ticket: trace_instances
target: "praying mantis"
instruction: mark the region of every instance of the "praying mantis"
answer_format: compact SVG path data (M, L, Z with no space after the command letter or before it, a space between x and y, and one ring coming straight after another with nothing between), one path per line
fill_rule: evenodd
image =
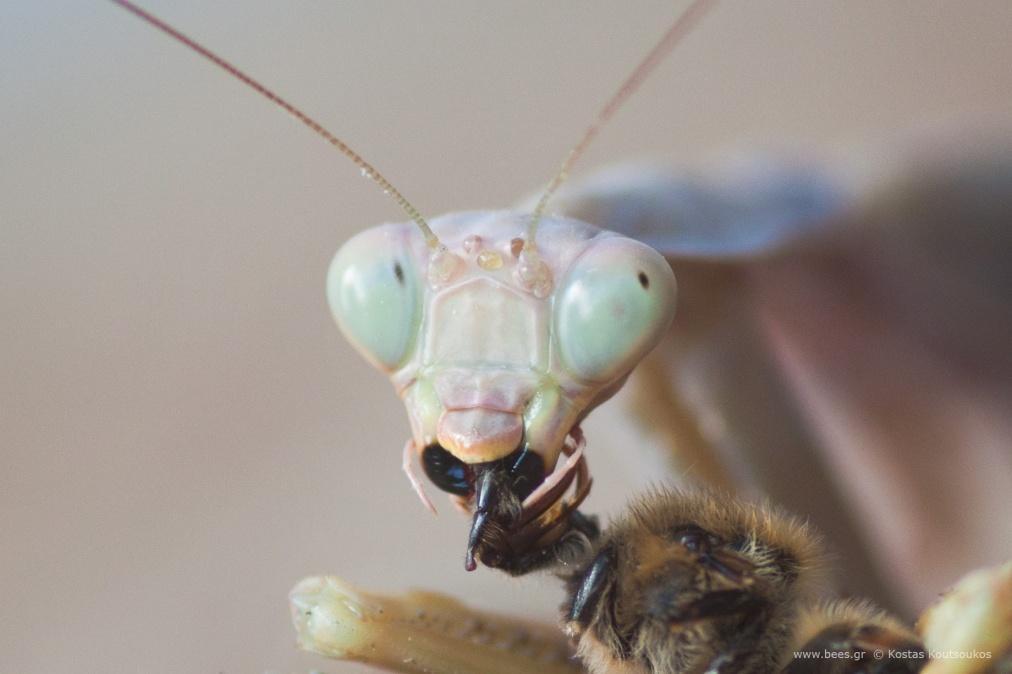
M633 253L629 277L638 274L641 289L660 293L642 315L644 336L630 323L631 343L615 357L617 365L598 365L598 372L580 373L576 360L601 360L609 347L596 343L597 355L587 355L587 345L566 347L567 343L598 333L609 323L598 319L566 334L567 324L577 320L564 299L553 297L558 274L569 272L556 261L550 266L541 259L544 255L575 255L592 234L579 234L575 240L553 236L559 225L543 215L554 192L562 185L555 207L588 221L633 234L664 252L689 283L688 318L671 340L679 352L670 357L683 368L701 334L703 344L713 344L717 337L708 331L716 321L737 324L739 349L757 359L761 352L774 353L774 361L754 367L757 373L771 367L786 370L798 347L784 341L799 338L784 331L789 319L770 317L779 297L766 297L764 288L778 282L768 280L793 269L796 260L806 259L807 251L827 247L826 240L844 251L849 245L859 249L861 234L851 234L838 219L872 219L879 203L889 204L906 186L893 187L891 172L905 177L917 172L901 168L855 169L859 178L762 165L722 178L723 182L630 169L591 179L582 185L564 186L563 178L589 142L662 58L664 49L673 47L693 26L707 3L694 3L607 104L543 195L529 207L534 216L491 216L491 245L485 248L466 216L437 226L454 239L454 251L443 244L418 211L375 168L325 130L321 132L400 205L419 228L422 237L412 244L389 228L358 242L351 250L335 259L329 292L332 308L347 335L381 369L394 374L395 387L407 402L414 438L405 448L404 466L410 469L414 454L420 454L431 478L459 482L449 487L463 509L469 507L464 497L482 499L475 478L445 477L473 466L504 459L521 442L510 468L528 483L514 499L524 500L551 473L564 439L592 407L613 394L624 381L633 365L653 347L670 321L674 295L673 283L660 275L665 265ZM482 278L488 278L513 256L517 287L511 292L522 300L545 300L556 305L554 332L539 337L540 342L523 342L535 326L527 324L504 303L463 326L470 306L482 306L486 287L474 285L476 296L440 302L444 313L424 320L428 338L416 334L422 329L414 299L396 300L381 286L384 282L416 294L421 287L435 291L458 282L466 254L475 254ZM702 481L726 488L735 483L735 477L714 458L721 441L708 438L702 423L684 420L693 414L690 406L709 406L720 417L735 403L690 402L690 393L677 385L654 389L652 399L667 402L679 426L670 430L693 455L682 462L698 468ZM552 368L550 378L564 382L554 393L514 382L502 385L486 382L478 403L448 403L473 397L467 387L477 387L465 363L524 349L519 362L539 349L562 361L565 374ZM770 408L757 416L787 419L801 414L789 388L803 385L792 381L785 390L772 376L758 375L758 398L747 403L753 415L765 400ZM762 442L763 428L750 428L744 416L732 422L732 434L746 436L750 451L766 452L768 463L775 463L775 451L786 457L789 450L772 447L786 438ZM438 375L416 386L420 372L452 360L453 352L467 352L474 343L486 345L497 341L514 345L472 350L461 357L466 366L455 375ZM821 467L810 463L804 469L809 489L831 495L837 488ZM860 547L852 524L836 527L829 519L821 525L843 549ZM571 483L578 465L585 476L582 448L573 452L578 457L557 480L563 490ZM748 294L766 324L753 325L750 312L733 306ZM467 566L474 569L474 555L482 536L477 518L473 524ZM800 428L785 443L795 447L816 444L810 432ZM368 289L378 290L387 310L376 310L361 298ZM549 253L538 254L536 228L544 219ZM548 501L524 520L535 520L562 497L557 487ZM319 125L283 100L281 106L319 133ZM585 477L577 488L578 497L563 509L569 513L585 496L590 484ZM355 266L362 260L382 259L379 278L374 270ZM810 298L798 307L816 313L826 302ZM485 329L489 334L457 334L455 325L437 325L460 320L460 331ZM795 453L792 461L802 462L815 451L810 446ZM410 347L426 353L405 369ZM824 499L831 510L840 510L842 497ZM411 480L425 503L432 508L416 477ZM434 458L421 450L437 446L442 455ZM909 365L920 375L933 365ZM794 484L778 497L790 502ZM525 535L533 540L547 533L539 529ZM404 246L403 253L389 253L383 248ZM502 333L518 324L516 338ZM875 578L875 574L864 568L859 578ZM613 300L619 305L628 304L629 295ZM888 345L894 334L887 334L879 341ZM648 277L661 279L650 290ZM588 293L580 282L574 293ZM484 254L495 258L487 264L481 260ZM808 365L806 372L818 371L819 366ZM534 368L542 378L550 371ZM607 292L598 280L596 292ZM828 323L831 317L807 322ZM885 185L868 186L874 180ZM813 512L811 505L799 509ZM266 92L277 103L276 94Z
M530 177L529 175L529 171L526 171L527 167L524 167L527 174L524 179L525 181L522 189L526 189L530 186L537 183L538 178ZM698 463L695 464L695 467L692 467L692 462L685 466L690 474L694 471L698 471L700 469ZM599 411L602 413L608 413L608 409L603 409ZM598 489L603 485L599 484L603 481L602 480L598 479ZM372 476L371 479L379 480L378 476ZM393 448L395 455L396 453L396 447ZM568 140L560 144L565 145ZM548 161L554 161L554 156L552 160L545 160ZM385 480L380 483L386 484ZM604 443L602 442L601 446L604 447ZM504 194L503 196L504 200L506 197ZM393 411L390 411L391 415L393 414ZM564 148L560 148L560 150L564 150ZM402 181L398 180L398 184ZM479 205L484 205L482 204L476 204ZM396 464L396 458L395 461Z

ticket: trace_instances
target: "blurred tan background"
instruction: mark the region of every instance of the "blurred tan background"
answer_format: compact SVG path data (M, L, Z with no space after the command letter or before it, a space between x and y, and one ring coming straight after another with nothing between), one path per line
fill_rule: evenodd
M0 7L0 329L2 461L0 492L0 672L357 672L365 669L296 652L284 596L301 576L330 571L371 588L431 587L448 591L474 604L551 617L561 593L548 579L509 580L486 571L466 575L461 565L466 524L445 507L439 520L421 510L399 470L399 451L409 429L393 390L339 337L322 295L326 265L339 244L359 228L401 218L397 209L343 158L240 85L108 2L5 2ZM425 213L505 205L547 179L598 107L685 3L172 2L149 0L146 6L303 106L370 159ZM971 113L1012 116L1012 5L1006 1L725 1L659 71L595 144L580 169L632 157L655 157L690 164L729 150L785 146L815 151L886 139L898 131ZM617 452L594 444L594 422L587 429L598 483L588 509L613 512L642 478Z

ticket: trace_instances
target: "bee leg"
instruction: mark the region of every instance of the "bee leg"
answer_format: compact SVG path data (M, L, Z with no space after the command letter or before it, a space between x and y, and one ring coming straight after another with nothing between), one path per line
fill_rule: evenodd
M762 646L763 642L762 635L768 629L770 606L767 600L746 589L734 589L709 592L668 617L672 626L680 627L696 621L739 617L733 623L720 629L734 634L706 666L704 674L740 674L744 672L760 671L763 663L769 661L770 656Z
M607 547L599 553L582 577L576 587L571 604L566 612L567 618L567 623L575 623L584 627L589 621L589 614L593 612L599 603L602 592L607 585L614 565L614 549Z
M695 664L696 668L705 663L705 667L691 670L713 674L736 674L769 672L769 662L776 662L778 642L763 637L768 631L773 607L769 599L756 592L756 587L745 587L708 591L687 602L680 602L672 596L669 588L661 586L645 596L645 608L651 618L669 626L671 634L690 633L698 629L710 630L717 645L708 660Z
M667 617L672 624L681 624L701 620L740 614L752 616L762 613L768 602L747 589L733 589L709 592L698 599L684 606L679 608Z
M475 482L474 513L465 558L465 568L470 571L475 569L479 560L488 567L502 570L513 575L519 575L550 565L565 564L587 549L600 532L596 519L582 515L575 510L565 513L545 527L540 526L540 520L518 530L517 523L523 515L521 501L510 476L499 466L481 467Z
M475 480L475 509L465 557L465 569L472 572L477 566L477 559L481 559L488 566L497 567L501 564L504 551L508 549L507 531L521 511L521 504L520 500L509 484L505 474L498 465L483 468Z
M758 666L762 671L766 671L761 664L769 659L768 654L757 650L757 645L760 641L762 632L766 629L767 621L763 619L749 623L736 639L710 661L705 670L705 674L739 674L754 671Z
M558 540L546 546L537 546L505 556L498 560L497 568L513 576L518 576L549 567L566 567L585 554L600 535L600 528L596 517L584 515L578 511L572 511L564 521L558 525L565 531Z
M578 427L572 431L573 443L563 450L568 457L564 466L556 471L537 488L530 489L531 480L518 479L515 462L504 460L474 466L474 514L465 561L465 568L470 571L475 569L478 562L517 576L551 565L567 566L584 554L601 533L596 518L583 515L576 510L589 492L592 482L582 451L584 443ZM544 471L538 462L535 466L539 476ZM563 498L571 486L574 490L568 498Z

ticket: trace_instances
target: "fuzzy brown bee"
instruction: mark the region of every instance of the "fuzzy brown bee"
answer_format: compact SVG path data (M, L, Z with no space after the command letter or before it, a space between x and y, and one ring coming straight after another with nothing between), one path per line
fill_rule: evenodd
M566 629L577 642L579 654L591 672L619 674L723 672L738 674L784 672L792 674L917 672L927 661L917 637L895 620L866 603L821 602L824 551L818 537L805 523L772 507L750 504L713 493L658 490L639 499L585 551L581 561L565 574L569 592L563 610Z

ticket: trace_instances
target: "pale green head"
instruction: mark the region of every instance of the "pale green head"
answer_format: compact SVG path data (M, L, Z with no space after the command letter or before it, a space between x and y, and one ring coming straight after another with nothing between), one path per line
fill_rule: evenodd
M340 249L329 270L327 292L332 310L345 335L367 359L391 377L407 408L417 451L437 445L465 465L495 461L514 452L528 450L540 455L547 471L553 467L567 435L592 408L612 395L635 365L656 345L673 318L676 281L664 257L640 242L566 218L544 218L539 234L539 255L549 272L550 291L541 297L522 282L519 244L525 232L526 216L510 212L479 212L448 215L431 222L443 245L440 263L452 273L434 278L429 272L433 251L411 223L381 226L358 234Z

